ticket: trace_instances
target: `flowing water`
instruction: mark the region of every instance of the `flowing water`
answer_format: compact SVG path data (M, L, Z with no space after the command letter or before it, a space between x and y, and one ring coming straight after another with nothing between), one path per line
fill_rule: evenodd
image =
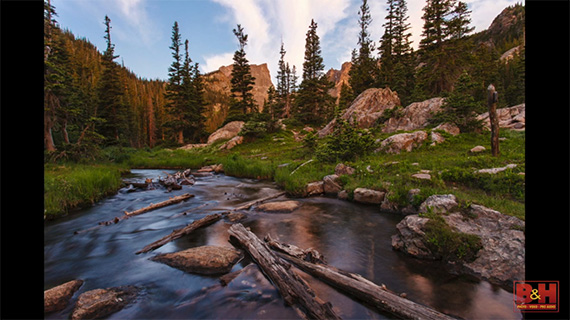
M273 194L279 191L275 183L218 175L197 179L197 183L169 193L163 188L128 193L125 188L93 206L56 221L47 223L44 230L44 288L48 289L73 279L81 279L85 281L65 310L47 315L47 319L68 319L78 295L89 290L132 284L141 288L141 293L135 302L108 317L112 319L293 319L299 318L283 301L272 285L256 267L242 273L226 287L220 287L218 277L191 274L148 259L159 253L174 252L204 245L232 246L228 241L229 222L220 221L148 253L136 255L136 251L173 231L209 214L224 211L243 203ZM303 205L291 214L270 214L249 210L247 219L240 222L262 239L268 232L273 238L305 248L312 247L323 254L329 264L341 269L359 274L398 293L405 292L409 299L448 314L467 319L521 319L521 314L513 311L512 293L487 282L448 273L439 262L417 260L391 250L391 237L396 231L395 225L401 220L402 215L379 212L377 208L324 197L299 199ZM321 299L331 302L343 319L388 319L389 317L357 302L308 275L302 274ZM131 211L185 193L196 195L187 201L130 218L108 226L97 227L99 222L122 216L124 211ZM156 179L170 170L133 170L129 180L141 182L146 178ZM252 261L246 258L234 266L232 272L240 269ZM93 228L77 234L73 232Z

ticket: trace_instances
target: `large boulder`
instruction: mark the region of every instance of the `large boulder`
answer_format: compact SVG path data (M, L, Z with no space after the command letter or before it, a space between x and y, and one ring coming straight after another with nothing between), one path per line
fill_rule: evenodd
M402 110L400 116L390 118L388 121L384 122L384 126L381 132L388 133L395 132L400 130L407 131L415 130L424 128L435 113L441 112L444 99L440 97L436 97L420 102L416 102L412 103Z
M381 204L383 201L385 196L385 192L364 188L356 188L354 191L353 195L354 201L362 203L377 204Z
M83 283L83 280L73 280L45 291L44 292L44 313L48 313L62 310L66 307L69 301L75 292L80 288Z
M224 140L228 140L236 137L243 127L245 123L244 121L233 121L228 123L224 126L213 133L208 137L207 144L211 144L217 141Z
M119 287L116 287L104 289L95 289L84 293L80 295L72 313L71 318L73 320L86 319L95 319L104 318L111 314L120 310L136 298L138 292L138 288L133 286L123 286Z
M229 272L232 268L234 264L238 262L243 256L242 252L232 248L216 246L201 246L173 253L160 254L150 259L166 264L172 267L180 269L186 272L210 275L211 274L221 274Z
M429 200L431 204L439 203L443 205L439 208L450 207L449 211L437 210L446 223L453 231L479 237L482 247L478 250L474 259L470 261L460 260L447 262L457 271L475 276L506 287L512 286L512 281L524 278L525 272L525 237L524 232L525 222L519 219L482 206L473 204L462 212L457 212L457 207L453 208L454 200L447 196L438 196ZM397 234L392 236L392 248L401 251L420 259L436 259L441 258L431 251L426 235L426 225L430 218L419 215L408 215L397 226ZM422 204L420 211L429 206Z
M381 147L374 152L382 151L387 153L391 153L398 154L402 151L410 152L414 148L420 147L427 138L428 134L424 131L418 131L410 133L405 133L393 135L389 137L381 142Z
M340 118L348 121L352 124L356 124L358 128L369 128L375 125L377 119L382 116L385 110L394 108L396 106L400 105L400 100L396 92L391 91L389 88L370 88L361 93L353 102L350 107L346 110ZM336 119L334 119L322 129L318 133L319 137L323 137L333 132L336 123Z
M515 217L505 215L497 211L478 205L470 205L469 215L473 219L465 219L465 215L457 212L444 217L449 226L461 232L480 236L483 247L479 251L475 260L463 265L464 272L495 283L509 287L512 286L513 280L523 279L525 275L525 235L523 231L525 226L525 222Z

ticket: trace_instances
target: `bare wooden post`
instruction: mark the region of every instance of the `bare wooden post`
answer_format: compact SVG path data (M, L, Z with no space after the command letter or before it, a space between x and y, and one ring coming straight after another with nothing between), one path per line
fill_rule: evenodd
M490 84L487 89L488 91L488 104L489 116L491 131L491 148L493 156L498 156L500 152L499 151L499 128L498 119L496 111L498 98L498 93L495 89L494 85Z

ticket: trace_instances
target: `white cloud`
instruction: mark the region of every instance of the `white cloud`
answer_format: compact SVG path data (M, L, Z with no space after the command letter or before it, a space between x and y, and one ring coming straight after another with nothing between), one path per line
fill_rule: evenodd
M231 52L229 53L225 53L214 55L204 57L205 63L205 64L200 65L201 68L204 73L208 73L214 71L218 69L222 66L225 66L233 64L233 53Z
M350 0L285 0L275 1L253 0L212 0L230 10L232 18L228 23L235 25L241 24L248 37L248 45L246 49L247 56L251 64L267 63L272 77L276 77L280 45L283 40L286 52L285 59L291 66L295 65L300 76L304 56L305 36L312 18L318 23L317 31L321 40L321 45L323 49L323 40L329 34L335 32L338 22L347 17L349 4ZM227 63L227 58L232 56L234 52L224 53L209 57L205 57L206 65L203 69L211 71L220 68L214 64L222 62Z

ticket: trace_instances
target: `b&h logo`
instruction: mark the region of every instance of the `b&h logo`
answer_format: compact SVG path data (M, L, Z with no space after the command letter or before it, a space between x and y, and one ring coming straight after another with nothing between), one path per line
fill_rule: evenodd
M514 281L513 291L514 299L515 309L524 312L559 312L558 304L559 296L559 281Z

